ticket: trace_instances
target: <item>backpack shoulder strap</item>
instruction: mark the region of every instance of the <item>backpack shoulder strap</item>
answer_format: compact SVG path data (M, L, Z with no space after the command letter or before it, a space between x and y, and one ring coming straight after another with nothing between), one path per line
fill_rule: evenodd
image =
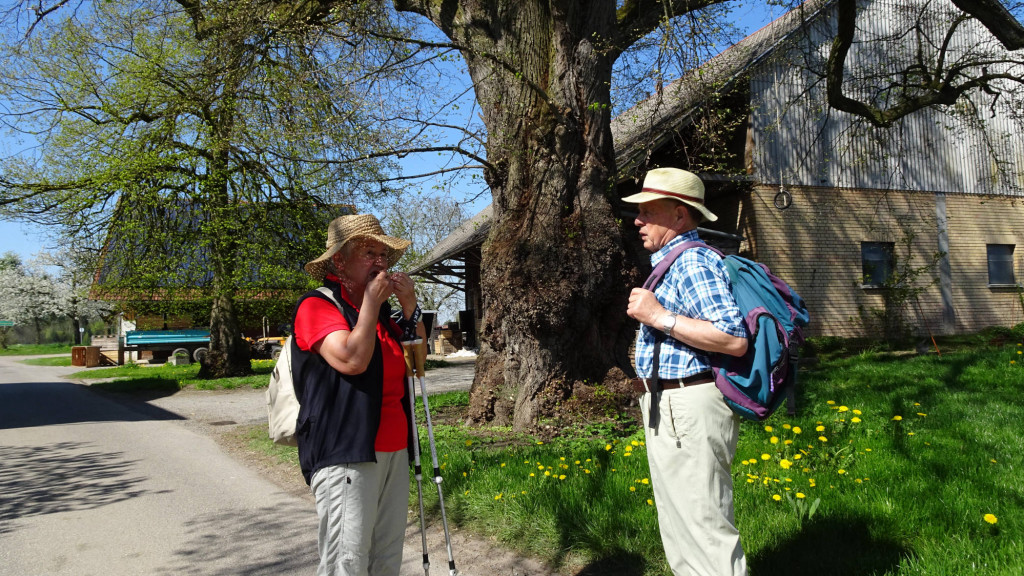
M724 258L723 253L717 249L703 242L697 241L686 241L675 248L663 259L656 265L643 285L644 289L653 291L654 288L660 281L677 258L685 251L692 248L706 248L714 252L720 257Z

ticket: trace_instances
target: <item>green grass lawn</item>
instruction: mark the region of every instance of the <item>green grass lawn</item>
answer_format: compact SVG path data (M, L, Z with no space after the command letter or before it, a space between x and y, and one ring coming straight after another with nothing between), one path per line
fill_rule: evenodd
M35 355L62 354L71 354L71 346L66 344L44 344L40 345L30 344L15 344L5 348L0 349L0 356Z
M28 365L41 366L71 366L71 356L61 356L59 357L30 358L21 361L21 363Z
M752 576L1024 574L1024 455L1021 433L1024 416L1024 349L1018 344L994 346L959 346L955 352L920 356L867 352L848 357L834 357L802 371L798 416L788 418L783 408L766 423L743 422L734 468L736 513ZM566 568L598 567L601 574L669 575L659 537L642 431L626 436L560 438L546 443L502 429L434 425L449 521L499 539L502 543ZM431 411L443 414L446 405L468 403L466 393L431 397ZM437 495L431 479L424 477L426 505L437 515ZM425 475L432 474L421 416ZM295 459L294 451L279 449L278 458ZM410 505L415 505L416 485L411 485ZM270 443L255 434L253 443Z
M74 373L69 378L90 379L115 379L107 382L94 383L93 386L114 392L153 391L162 391L171 392L187 388L203 390L221 390L243 388L262 388L268 386L269 374L273 368L273 360L252 360L253 374L248 376L216 379L197 379L200 366L197 362L181 366L176 366L168 364L151 366L128 364L116 367L91 369Z

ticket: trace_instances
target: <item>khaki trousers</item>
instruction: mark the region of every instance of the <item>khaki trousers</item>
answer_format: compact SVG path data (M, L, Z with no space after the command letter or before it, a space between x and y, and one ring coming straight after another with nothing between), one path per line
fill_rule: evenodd
M317 576L398 576L401 566L408 507L409 483L409 461L407 449L394 452L376 452L377 462L370 462L331 466L317 471L310 480L320 522L318 540L320 563Z
M746 576L746 563L738 531L734 524L733 490L731 471L738 438L739 419L725 403L722 394L712 382L660 392L657 405L660 416L654 428L650 428L651 393L644 393L640 399L646 436L646 445L661 535L667 559L675 576Z

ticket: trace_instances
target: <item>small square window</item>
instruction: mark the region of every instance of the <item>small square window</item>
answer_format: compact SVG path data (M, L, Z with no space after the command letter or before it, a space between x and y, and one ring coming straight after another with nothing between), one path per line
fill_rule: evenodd
M1015 246L1011 244L989 244L987 247L988 281L989 285L1016 285L1013 256Z
M893 260L894 242L861 242L863 287L883 287L893 272Z

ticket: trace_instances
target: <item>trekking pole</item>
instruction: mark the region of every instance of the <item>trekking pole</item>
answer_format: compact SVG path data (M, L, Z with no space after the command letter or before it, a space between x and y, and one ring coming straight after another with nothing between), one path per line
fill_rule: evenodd
M415 366L416 374L419 379L427 429L428 440L431 454L434 476L434 481L437 487L440 508L448 558L449 570L449 576L458 576L455 565L441 486L442 480L438 463L437 454L424 378L424 366L426 354L426 343L421 341L419 345L415 346Z
M429 576L429 557L425 532L425 521L422 482L422 470L420 456L420 443L415 415L415 383L414 376L415 348L422 340L403 341L403 350L406 368L406 378L407 394L409 406L413 440L414 472L417 487L418 497L423 567L425 576Z

